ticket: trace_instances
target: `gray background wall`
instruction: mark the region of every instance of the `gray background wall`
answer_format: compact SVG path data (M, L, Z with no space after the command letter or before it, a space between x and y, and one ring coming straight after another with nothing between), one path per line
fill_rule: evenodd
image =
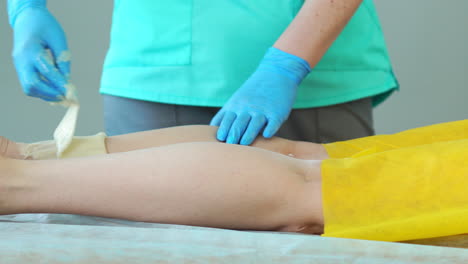
M468 7L468 0L452 0L448 1L436 0L375 0L379 13L396 73L401 85L401 91L394 95L385 103L375 110L375 124L377 133L390 133L409 128L441 122L468 118L468 18L466 14ZM73 54L72 79L78 88L82 106L77 131L77 135L87 135L103 130L101 99L98 92L102 62L108 45L112 6L112 0L82 0L78 1L50 0L48 6L61 23L67 34L70 48ZM1 1L0 13L0 134L15 140L27 142L50 139L54 129L64 114L64 110L59 107L53 107L39 100L24 96L17 80L10 56L12 45L12 35L7 20L5 1Z

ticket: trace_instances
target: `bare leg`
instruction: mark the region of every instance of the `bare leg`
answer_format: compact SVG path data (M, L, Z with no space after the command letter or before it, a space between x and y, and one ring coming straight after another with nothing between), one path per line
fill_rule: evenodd
M24 155L23 157L22 152L26 144L20 143L19 143L12 141L0 136L0 156L2 156L14 159L24 159Z
M142 221L254 230L277 230L309 232L320 232L322 224L320 161L299 160L261 149L218 143L198 143L179 144L143 150L77 159L38 161L26 161L6 159L0 161L0 214L25 213L67 213L119 218Z
M135 133L110 137L106 138L106 147L109 154L149 148L175 144L179 143L198 142L218 142L215 136L217 127L198 125L193 126L184 126L161 129ZM325 148L320 144L307 142L293 141L281 138L275 137L271 139L265 139L259 136L254 143L253 146L301 159L316 160L322 160L328 158ZM25 149L27 144L17 143L10 141L5 138L0 137L0 154L10 158L19 159L23 159L22 150Z
M108 152L113 153L149 148L180 143L195 142L218 142L216 139L216 127L199 125L184 126L161 129L118 136L108 138L106 143ZM293 141L281 138L275 137L271 139L266 139L262 137L258 137L252 146L303 159L314 159L319 160L329 158L325 150L321 144L306 142Z

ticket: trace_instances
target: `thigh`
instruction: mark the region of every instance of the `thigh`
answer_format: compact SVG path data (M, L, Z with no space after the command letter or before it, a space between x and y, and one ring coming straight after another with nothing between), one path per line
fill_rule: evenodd
M217 108L186 106L159 103L132 99L107 95L103 95L104 115L104 120L106 133L110 136L132 133L136 132L177 126L199 124L208 124L216 112Z
M372 111L372 103L370 98L365 98L359 100L331 106L305 109L296 109L291 112L290 116L280 129L278 136L293 140L309 141L319 143L325 143L346 140L361 137L374 135Z

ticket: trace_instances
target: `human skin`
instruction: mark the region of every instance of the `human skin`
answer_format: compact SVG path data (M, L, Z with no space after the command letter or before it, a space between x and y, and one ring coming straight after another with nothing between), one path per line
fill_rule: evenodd
M301 9L292 22L275 43L273 47L305 59L313 69L344 28L362 2L362 0L306 0Z
M110 154L76 159L36 161L10 159L3 155L0 164L0 214L31 213L66 213L118 218L139 221L179 224L247 230L271 230L310 233L321 233L323 229L321 190L320 160L297 159L287 155L312 155L312 152L300 152L301 148L288 141L280 139L256 141L257 147L248 147L214 142L215 128L204 126L187 126L107 138L106 145ZM17 144L2 139L4 153ZM320 151L320 144L304 143ZM178 137L179 133L187 137Z
M216 133L216 127L203 125L193 125L189 126L182 126L153 130L134 133L109 137L106 138L106 149L109 154L149 148L181 143L194 142L218 142L215 137ZM322 160L329 157L325 149L321 144L299 141L294 141L276 137L269 139L258 137L251 146L268 150L300 159L317 160ZM14 142L0 136L0 155L16 159L25 159L22 150L26 148L27 144Z
M217 142L216 135L217 128L212 126L198 125L183 126L154 130L141 132L119 136L108 137L106 140L106 145L108 153L114 153L167 145L180 143L193 142ZM269 139L258 137L251 146L268 150L301 159L320 160L328 158L327 152L321 144L299 141L294 141L276 137Z

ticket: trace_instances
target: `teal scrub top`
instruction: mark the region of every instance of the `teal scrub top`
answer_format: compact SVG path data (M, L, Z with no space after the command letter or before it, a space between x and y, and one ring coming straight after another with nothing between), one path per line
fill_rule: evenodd
M254 71L268 48L272 46L294 18L305 0L172 0L168 1L156 0L115 0L110 46L104 65L100 93L135 99L162 103L200 106L221 107ZM318 64L312 70L299 87L294 108L308 108L337 104L372 96L375 105L381 102L394 90L398 88L398 84L394 76L373 2L369 0L364 1L343 31Z

